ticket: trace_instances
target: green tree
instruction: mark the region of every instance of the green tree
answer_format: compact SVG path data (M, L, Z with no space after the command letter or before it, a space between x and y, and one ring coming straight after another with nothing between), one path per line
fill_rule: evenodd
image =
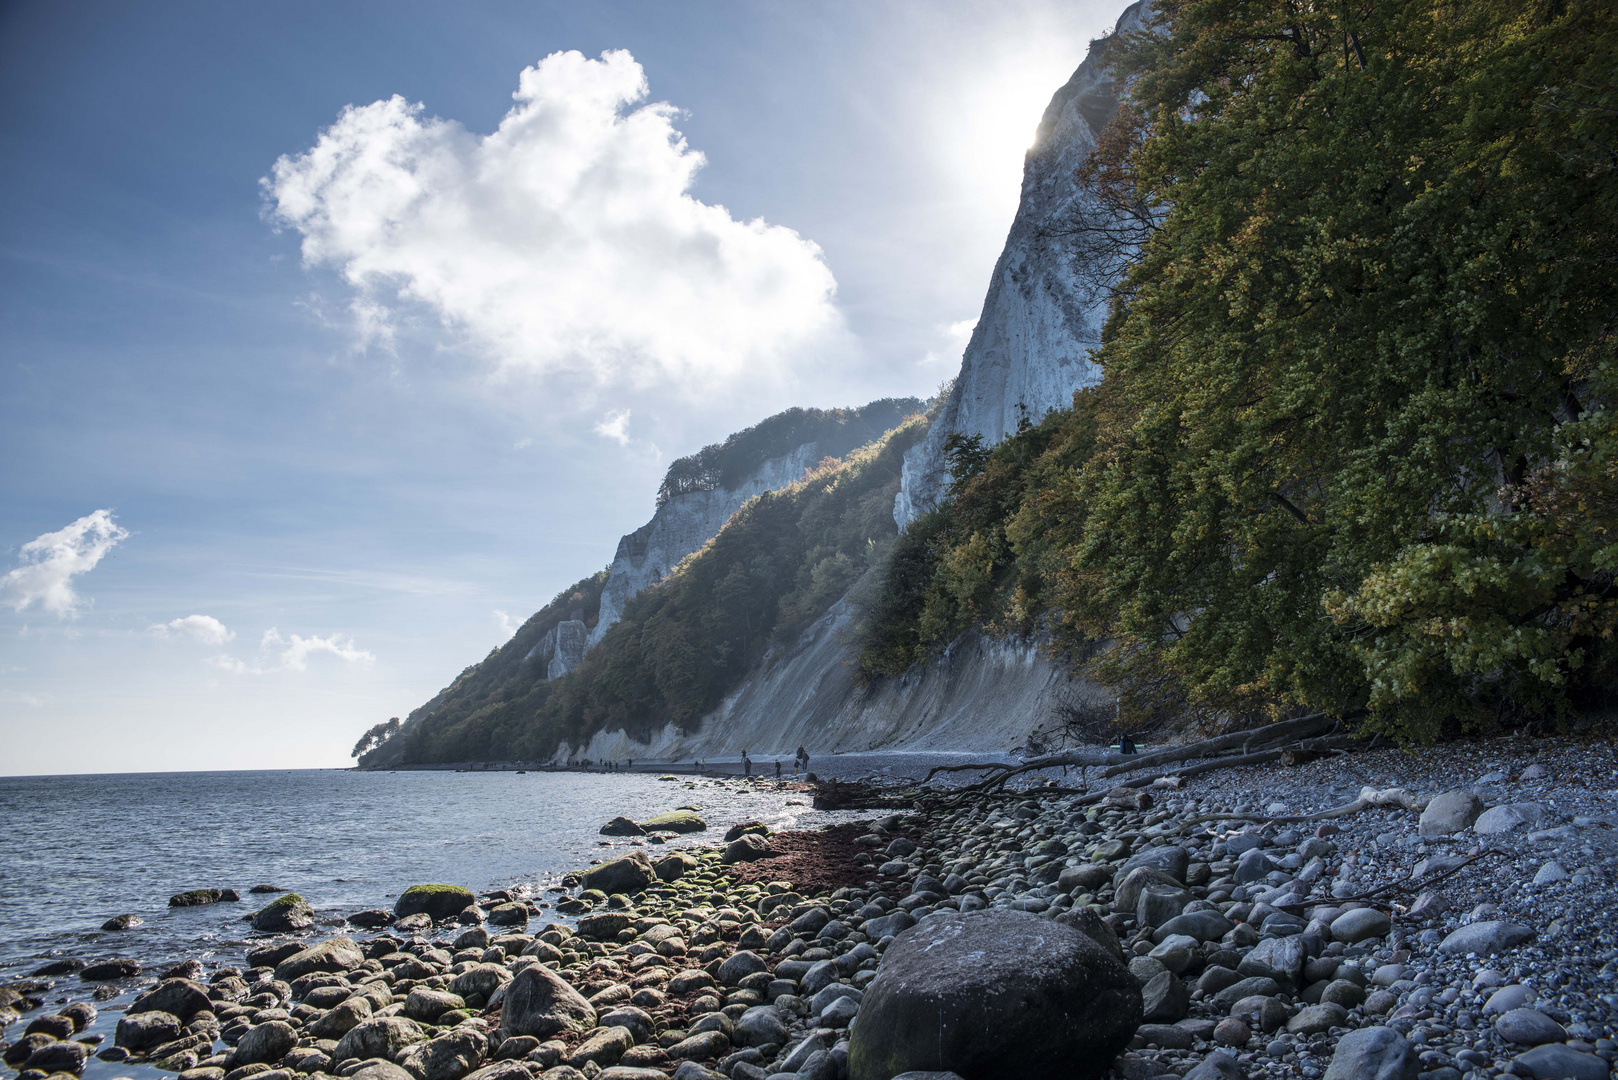
M1121 286L1099 356L1121 412L1097 456L1073 477L1085 524L1062 595L1086 634L1111 636L1110 676L1122 684L1155 685L1166 671L1195 703L1226 710L1301 705L1346 712L1370 705L1382 726L1416 738L1483 703L1542 712L1610 663L1612 579L1607 524L1569 531L1552 510L1569 484L1600 484L1611 430L1603 419L1618 297L1613 274L1618 197L1614 8L1588 0L1300 5L1289 0L1162 0L1154 29L1117 50L1134 100L1086 171L1115 216L1146 238Z

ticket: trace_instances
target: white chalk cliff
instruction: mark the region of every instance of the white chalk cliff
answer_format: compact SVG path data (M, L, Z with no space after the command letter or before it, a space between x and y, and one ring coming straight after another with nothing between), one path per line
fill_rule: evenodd
M925 439L907 451L894 515L901 528L936 504L949 479L943 454L944 440L951 434L979 435L991 446L1017 430L1022 417L1035 424L1051 409L1068 407L1075 390L1099 381L1100 371L1086 356L1099 342L1107 307L1085 267L1078 265L1079 242L1065 232L1076 211L1090 196L1074 176L1116 108L1118 90L1102 50L1094 49L1048 105L1026 157L1019 209L993 273L980 317L966 349L952 392ZM1128 7L1117 24L1118 33L1139 30L1146 12L1144 3Z
M587 642L592 647L622 615L624 606L635 594L660 581L685 557L701 549L747 501L765 492L781 489L803 478L805 471L823 457L819 443L809 442L784 455L766 461L733 490L719 488L676 495L661 506L647 524L621 538L601 598L599 619Z

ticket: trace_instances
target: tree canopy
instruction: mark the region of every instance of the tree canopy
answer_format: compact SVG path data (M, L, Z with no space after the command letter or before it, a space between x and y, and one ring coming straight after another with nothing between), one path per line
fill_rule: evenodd
M1618 610L1613 390L1618 238L1618 15L1593 0L1300 4L1283 0L1159 0L1151 30L1109 46L1131 94L1080 174L1104 208L1072 226L1127 260L1097 358L1106 375L1069 410L996 449L980 472L903 542L862 663L873 673L890 672L963 621L1004 628L1047 616L1060 651L1091 664L1138 711L1173 703L1228 715L1323 708L1408 738L1426 738L1447 722L1552 715L1611 686ZM918 617L906 639L901 610Z

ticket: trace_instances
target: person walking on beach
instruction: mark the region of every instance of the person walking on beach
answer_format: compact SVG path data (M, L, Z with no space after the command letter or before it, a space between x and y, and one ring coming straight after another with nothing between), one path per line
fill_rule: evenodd
M742 761L744 769L744 775L751 776L751 761L745 748L742 752Z
M777 757L774 762L775 777L779 780L782 775L782 768L781 763Z

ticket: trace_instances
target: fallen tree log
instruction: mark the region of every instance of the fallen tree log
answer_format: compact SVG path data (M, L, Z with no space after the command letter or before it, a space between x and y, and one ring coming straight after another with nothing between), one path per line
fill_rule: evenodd
M1102 800L1111 792L1149 786L1157 780L1169 777L1186 777L1220 769L1271 763L1280 760L1289 753L1345 752L1360 745L1362 741L1352 736L1337 735L1302 741L1250 754L1225 755L1185 767L1133 778L1097 791L1083 793L1075 805L1091 805ZM1027 769L1010 770L957 789L955 794L961 796L980 794L1002 787L1014 776ZM1228 814L1202 820L1248 819L1249 815ZM1072 789L1058 789L1063 793L1069 793Z
M1207 757L1225 750L1239 748L1250 751L1254 744L1261 747L1278 741L1306 739L1328 734L1341 722L1322 713L1312 715L1216 737L1196 743L1129 757L1100 773L1102 779L1166 763Z
M988 776L970 787L979 789L995 785L1022 773L1060 767L1107 767L1100 777L1107 778L1169 762L1206 758L1237 747L1267 746L1279 741L1306 739L1327 734L1339 726L1340 720L1321 714L1307 716L1149 753L1133 755L1083 748L1042 756L1015 765L1003 762L984 762L936 766L929 770L922 783L929 782L938 772L977 771L1005 774Z

